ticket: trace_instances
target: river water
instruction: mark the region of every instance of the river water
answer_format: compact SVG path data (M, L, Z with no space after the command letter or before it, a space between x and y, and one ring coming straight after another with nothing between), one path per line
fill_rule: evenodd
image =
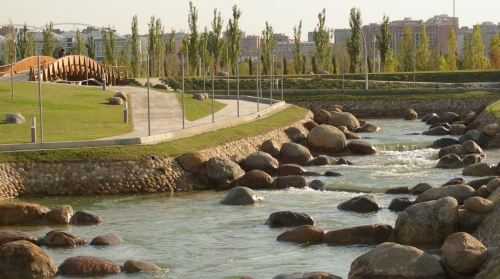
M324 271L346 278L353 260L375 246L367 245L333 246L322 244L313 245L277 242L276 237L288 229L282 228L271 228L263 224L271 213L286 210L306 213L315 219L318 227L331 230L368 224L383 223L394 226L398 214L385 208L396 195L383 194L388 187L413 186L421 182L427 182L439 185L453 178L462 177L467 181L475 178L461 176L461 169L443 170L433 168L437 161L437 150L427 148L437 137L408 134L423 132L428 127L420 121L405 121L398 119L369 119L371 123L381 127L381 132L362 134L366 141L373 143L379 151L378 155L345 157L354 165L312 167L307 170L321 172L329 170L341 173L342 177L308 177L309 182L315 179L323 181L327 190L295 189L268 191L258 191L266 198L266 202L256 205L244 206L225 206L217 203L227 192L208 191L192 193L125 196L23 198L22 201L39 203L50 208L62 204L69 204L76 210L91 210L104 220L99 226L68 226L36 227L22 226L1 228L27 231L41 236L53 229L63 230L85 238L89 241L97 235L116 233L124 239L124 244L104 247L86 245L74 248L52 248L42 247L58 266L68 257L86 255L105 258L122 264L129 259L148 261L163 267L164 271L152 274L125 274L113 275L108 278L238 278L242 276L257 278L271 278L278 274L295 272ZM361 194L358 191L372 192L384 208L376 213L356 213L337 210L337 204ZM497 164L500 159L500 151L487 149L485 161ZM440 247L419 247L439 257Z

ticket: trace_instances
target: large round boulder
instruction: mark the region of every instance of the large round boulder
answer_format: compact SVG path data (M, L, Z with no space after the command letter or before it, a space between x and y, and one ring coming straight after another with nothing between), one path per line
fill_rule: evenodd
M442 279L446 278L445 273L438 260L431 255L426 253L421 250L414 247L401 245L390 242L385 242L370 251L357 258L352 262L348 277L349 278L425 278Z
M490 123L492 124L487 124L482 130L483 134L487 135L488 136L495 136L500 130L500 125L496 123Z
M279 161L268 153L262 151L258 151L251 154L245 158L244 163L244 168L246 171L259 170L263 171L271 175L275 174L279 166Z
M310 162L310 164L315 166L332 165L338 162L337 161L334 157L326 155L320 155L316 157Z
M457 185L452 185L433 188L426 191L419 195L416 199L417 203L429 201L434 200L438 200L444 197L451 197L455 198L458 203L461 204L467 199L473 196L475 189L468 185L462 184Z
M453 138L440 138L442 139L435 140L433 143L431 147L436 148L444 148L453 145L459 145L459 141Z
M394 230L396 238L396 242L401 243L442 243L450 234L455 233L458 229L458 222L459 218L457 209L458 203L456 199L451 197L446 197L438 200L419 203L413 205L406 208L398 217L395 224Z
M242 205L253 204L264 201L264 198L260 194L247 187L239 186L230 190L226 196L221 199L220 204L231 205Z
M440 122L446 122L451 124L452 123L459 120L459 115L453 112L445 112L447 113L440 114L439 118Z
M356 131L359 127L360 129L360 124L358 120L355 116L348 112L344 112L340 113L335 113L328 119L327 124L330 125L337 127L343 126L347 127L350 131Z
M123 105L124 101L122 98L118 97L110 97L109 100L109 104L112 105Z
M321 124L326 124L328 120L331 116L331 113L328 111L323 109L319 109L321 110L317 110L314 114L314 116L313 118L316 123Z
M418 115L416 111L412 109L406 109L404 113L404 120L414 120L418 119Z
M485 176L492 175L494 172L494 166L492 163L484 162L483 162L475 164L465 167L462 171L462 175L469 176Z
M380 127L379 127L375 125L370 123L367 123L363 125L356 131L359 133L367 133L376 132L380 131Z
M375 147L371 144L367 142L359 140L356 140L352 141L347 144L347 148L353 153L355 154L366 155L371 155L376 153L377 151Z
M287 211L282 211L278 212L275 212L271 214L265 224L275 227L291 227L305 225L309 225L313 226L315 223L314 219L308 215L303 213Z
M113 97L117 97L123 99L125 102L127 99L127 95L124 93L120 91L121 92L117 92L116 95L115 93Z
M430 135L434 136L439 135L444 135L448 134L449 130L447 128L440 126L438 126L427 130L423 132L422 131L422 135Z
M48 213L47 211L46 217L47 221L51 224L69 224L70 220L73 215L74 214L73 209L70 205L61 205L54 208L52 208Z
M491 212L495 209L495 203L490 200L481 197L475 196L476 197L471 197L467 199L464 201L464 205L467 210L467 211L482 214L487 214Z
M302 225L292 230L284 232L277 237L277 241L293 242L302 243L321 243L323 237L326 232L324 229L317 228L310 225Z
M442 247L442 258L451 268L461 274L468 275L478 270L486 259L487 255L487 248L478 240L468 233L458 232L447 237Z
M241 168L238 164L234 162L229 159L220 157L211 157L206 163L206 169L208 178L211 186L217 189L224 189L231 188L239 178L243 176L245 172Z
M430 189L438 187L434 184L428 183L418 183L418 184L414 186L410 189L409 194L418 195Z
M8 203L0 204L0 225L8 225L25 224L34 222L40 220L50 210L46 207L41 205L31 203L19 202Z
M392 200L388 207L389 210L397 211L398 212L402 211L408 207L414 204L415 204L415 202L412 198L408 197L397 197Z
M281 162L287 164L292 163L304 166L308 165L313 158L309 150L305 147L301 145L296 143L287 142L282 144L280 152L280 158Z
M269 139L271 140L267 140L262 143L261 148L262 151L267 153L271 155L272 157L277 158L279 157L279 145L276 141Z
M303 175L306 171L307 170L303 167L297 164L283 164L279 166L277 174L280 176L295 175Z
M377 211L382 208L375 197L372 195L363 195L351 199L342 203L340 203L337 207L338 209L359 212L368 212Z
M465 134L458 139L459 143L462 143L466 141L471 140L475 142L479 145L481 146L484 144L485 140L483 133L477 130L471 129L473 130L468 130Z
M206 156L200 152L196 151L191 151L193 152L188 152L180 156L178 159L179 164L181 165L183 169L194 174L197 174L201 172L205 167L207 160Z
M347 146L345 134L338 129L334 127L326 125L319 125L311 130L307 136L308 145L311 151L316 153L327 154L332 154L344 152Z
M309 184L308 180L303 176L297 175L290 175L288 176L283 176L277 177L274 181L274 188L278 189L295 188L304 188L308 186Z
M0 278L54 278L56 274L57 269L52 259L40 248L34 244L28 241L20 240L21 241L10 242L0 246Z
M161 271L162 269L158 266L156 264L142 261L133 260L129 260L124 263L124 268L125 272L129 273L144 272L150 272Z
M59 231L52 230L46 234L44 238L40 241L41 245L43 245L51 247L73 247L83 245L87 243L86 239L82 238L70 233Z
M102 223L102 219L94 213L86 210L79 210L74 213L70 220L70 224L77 225L93 225Z
M461 156L465 154L465 151L462 145L460 144L454 144L440 149L438 153L438 158L440 158L446 155L451 154L455 154L459 156Z
M435 113L428 113L422 117L421 121L423 122L427 122L431 117L434 117L439 116Z
M435 167L438 168L451 169L462 168L466 166L466 165L458 155L454 154L448 154L442 157L441 157Z
M466 133L467 129L467 127L463 124L452 124L449 129L449 133L452 135L462 135Z
M71 257L65 260L58 268L61 275L74 276L94 276L101 275L116 274L121 272L121 268L119 264L112 261L95 257L87 256L77 256L75 257Z
M393 229L390 225L382 224L374 224L372 225L366 225L349 228L342 229L330 231L326 233L323 237L323 243L338 245L367 244L379 244L388 241L390 237L391 233Z
M274 185L273 186L274 179L267 173L263 171L259 170L254 170L247 172L238 180L238 185L240 186L244 186L253 189L271 189Z
M483 220L481 214L476 213L468 211L469 210L459 210L459 229L461 232L465 232L471 234L478 228L481 224Z
M295 127L291 126L293 127L289 127L286 129L284 131L292 142L298 143L302 143L305 139L306 138L303 132L299 128Z
M0 230L0 246L6 243L11 242L22 240L30 242L36 245L39 245L39 236L25 232L8 230Z
M119 244L123 242L122 238L117 235L113 233L108 233L110 234L100 235L98 236L92 239L92 240L90 243L90 245L114 245Z

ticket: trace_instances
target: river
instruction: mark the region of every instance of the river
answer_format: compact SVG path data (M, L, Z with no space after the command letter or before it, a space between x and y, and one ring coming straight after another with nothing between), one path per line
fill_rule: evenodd
M27 231L41 236L53 229L63 230L90 240L96 236L116 232L125 242L119 245L102 247L86 245L74 248L52 248L42 247L58 266L68 257L86 255L105 258L123 264L126 260L133 259L155 263L166 270L153 274L118 274L106 278L238 278L242 276L257 278L271 278L278 274L295 272L324 271L346 278L353 260L375 246L367 245L331 246L324 244L311 245L280 242L276 241L276 236L289 229L283 228L271 228L264 224L271 213L286 210L306 213L315 219L317 227L331 230L368 224L383 223L394 226L398 213L390 211L387 207L393 198L401 195L384 195L385 189L402 186L413 186L421 182L427 182L439 185L453 178L462 177L467 181L475 178L461 176L461 169L445 170L435 168L438 150L427 148L437 137L408 134L423 132L428 127L420 121L405 121L398 119L369 119L371 123L381 127L381 132L360 134L379 149L378 155L344 157L354 165L310 167L311 171L324 172L328 170L342 173L342 177L308 177L309 182L315 179L323 181L327 190L296 189L265 191L258 191L266 198L266 202L256 205L244 206L225 206L218 203L227 192L204 191L191 193L117 196L22 198L21 201L39 203L50 208L62 204L70 204L75 211L83 209L92 211L103 219L103 224L95 226L45 226L39 227L21 226L1 228ZM375 213L356 213L337 210L337 204L361 194L355 191L365 191L373 193L384 208ZM487 150L485 161L497 164L500 159L499 150ZM421 247L438 258L441 247Z

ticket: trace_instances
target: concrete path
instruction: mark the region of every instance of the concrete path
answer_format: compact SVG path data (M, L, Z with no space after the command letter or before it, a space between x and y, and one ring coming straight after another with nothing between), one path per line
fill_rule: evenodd
M183 129L182 112L181 107L174 93L166 93L157 91L150 89L149 107L150 115L150 124L148 124L148 101L147 88L143 87L127 87L113 86L106 89L118 92L122 92L128 95L130 100L134 131L130 133L106 138L103 140L114 139L122 139L155 136L166 134L168 138L176 138L188 136L200 133L206 131L198 126L210 126L211 130L231 126L235 119L245 117L244 122L249 122L248 116L254 115L253 119L266 116L284 108L286 104L279 102L275 102L272 107L269 104L269 100L265 100L266 103L259 102L259 111L255 98L241 97L239 103L239 118L238 115L238 102L235 96L231 96L231 99L224 99L216 97L217 101L225 103L225 107L214 114L194 121L185 120ZM192 98L192 94L186 94L184 98ZM203 102L212 102L209 98ZM200 129L192 129L197 126ZM234 120L231 122L226 122L229 120Z

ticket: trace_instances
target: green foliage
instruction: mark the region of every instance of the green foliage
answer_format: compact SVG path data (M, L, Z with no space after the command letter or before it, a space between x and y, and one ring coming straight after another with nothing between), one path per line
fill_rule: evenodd
M217 68L219 64L219 60L221 57L222 51L224 44L222 40L221 35L223 25L223 21L220 13L221 12L217 13L217 9L214 9L214 17L212 23L212 30L209 34L208 46L207 47L212 56L213 53L215 70L217 74Z
M406 72L414 70L413 69L413 52L414 50L412 29L410 26L406 26L405 29L405 35L398 48L398 54L400 66L402 70Z
M253 70L253 65L252 58L251 56L248 60L248 63L249 75L254 75Z
M92 36L88 36L90 37L87 37L86 47L88 52L88 57L92 59L95 59L95 44Z
M298 74L306 74L304 73L306 72L302 71L304 62L302 58L301 43L302 20L301 20L298 27L296 26L293 27L294 33L295 46L294 53L294 65L295 73Z
M276 42L273 35L274 33L273 28L266 20L266 28L262 32L262 36L261 40L262 50L261 60L262 64L262 73L265 75L269 75L271 72L271 66L274 61L273 53L276 46Z
M484 62L484 46L483 39L481 33L481 29L480 25L475 25L473 29L472 38L472 57L473 69L479 70L481 69L485 69L487 68Z
M164 31L161 20L159 18L155 20L155 16L152 16L148 25L149 29L148 38L148 52L149 56L150 76L159 76L160 60L162 56L163 52L163 43L162 43Z
M464 36L464 43L462 48L461 67L462 70L469 70L474 68L473 65L474 65L473 61L472 40L472 35L466 34Z
M313 73L316 74L318 73L318 66L316 56L313 56L311 60L312 70Z
M169 40L166 44L165 46L165 50L167 55L167 60L166 75L169 76L175 76L177 72L177 65L176 61L177 59L177 55L175 52L175 39L176 33L174 29L171 29L171 32Z
M199 49L198 47L199 54L203 68L202 66L203 72L199 74L202 75L206 75L207 71L211 68L211 61L210 54L207 48L208 44L208 40L209 34L207 27L206 26L204 31L199 38Z
M32 55L28 55L28 29L25 23L23 27L19 32L17 35L17 56L18 60L21 60L27 57L31 56Z
M447 70L453 71L457 70L457 47L458 43L456 37L454 29L454 27L452 27L449 32L447 41L448 43L448 49L446 57Z
M354 73L356 72L356 69L360 63L362 46L361 39L361 27L362 23L360 9L352 8L350 12L349 24L351 28L351 37L347 41L347 49L350 59L350 63L349 72Z
M422 27L422 30L419 44L416 53L416 70L421 71L428 71L429 69L429 61L431 54L430 50L429 49L429 38L427 34L427 27L425 23Z
M46 27L42 32L44 42L43 43L43 55L53 57L55 52L56 47L56 43L54 37L53 27L53 23L51 21L49 25L46 24Z
M497 32L491 39L489 43L489 55L491 67L493 69L500 69L500 36L498 32Z
M190 31L189 38L188 50L189 60L189 68L190 66L189 72L196 76L196 72L200 56L199 51L199 40L200 40L197 29L198 11L193 5L191 1L189 3L189 7L188 22Z
M319 59L318 64L322 70L326 71L330 71L330 57L333 51L331 40L333 35L333 29L327 29L325 25L326 14L326 10L324 8L321 13L318 14L318 22L317 26L314 30L314 34L313 37L317 54Z
M85 41L85 40L79 28L77 28L76 35L76 43L74 46L73 53L75 53L77 55L84 55Z
M382 23L380 28L381 32L381 34L377 36L377 47L380 53L380 60L382 71L387 71L387 67L386 66L388 57L390 59L388 53L389 55L390 44L392 37L389 33L388 24L389 26L389 17L384 15Z
M105 27L101 28L101 32L103 43L105 48L105 52L104 63L108 65L113 65L117 62L116 43L116 34L115 36L116 30L113 29L115 28L103 28Z
M133 76L136 77L140 76L140 63L141 61L139 45L140 40L138 30L138 16L136 15L133 17L131 29L132 33L131 42L132 42L131 49L131 65Z
M233 13L232 12L233 17L229 20L228 25L227 31L228 45L229 65L236 65L238 57L241 52L240 47L240 34L241 32L239 26L239 19L242 13L235 4L232 9ZM232 69L233 75L235 75L235 69Z
M500 118L500 101L498 101L494 103L487 106L486 109L489 113L493 114L496 118Z

